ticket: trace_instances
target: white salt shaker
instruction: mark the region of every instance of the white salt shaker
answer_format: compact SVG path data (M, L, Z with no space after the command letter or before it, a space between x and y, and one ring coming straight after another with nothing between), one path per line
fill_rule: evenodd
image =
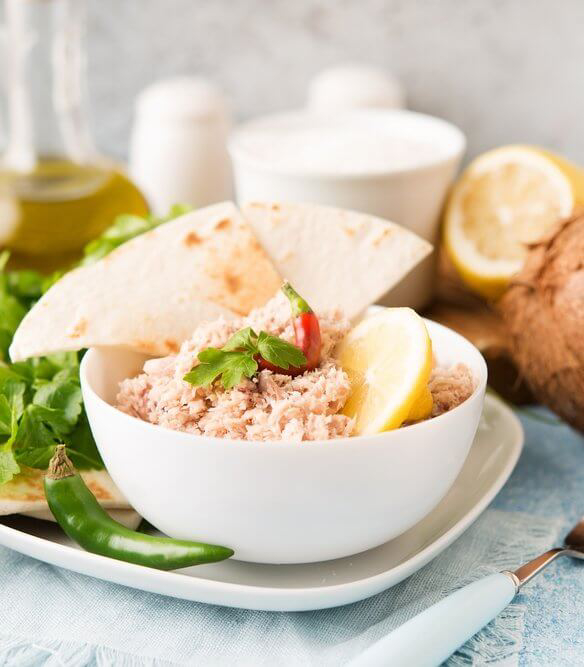
M230 116L224 95L214 84L200 77L181 77L161 81L146 88L137 98L135 120L130 143L129 169L132 178L146 196L154 213L165 214L174 203L183 203L199 207L232 198L232 177L231 166L226 147L230 124Z
M332 112L350 110L360 108L384 108L397 109L405 107L405 94L401 82L390 72L372 66L357 64L346 64L325 69L312 78L309 84L307 105L309 109L319 112Z

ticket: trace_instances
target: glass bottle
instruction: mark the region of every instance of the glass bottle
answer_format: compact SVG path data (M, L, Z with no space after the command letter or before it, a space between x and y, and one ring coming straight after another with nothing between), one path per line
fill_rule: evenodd
M149 209L141 193L126 177L119 166L99 154L94 146L86 117L84 67L84 0L5 0L5 75L8 130L0 167L0 248L10 249L12 266L32 268L46 272L69 265L78 257L83 246L103 231L118 213L144 214Z

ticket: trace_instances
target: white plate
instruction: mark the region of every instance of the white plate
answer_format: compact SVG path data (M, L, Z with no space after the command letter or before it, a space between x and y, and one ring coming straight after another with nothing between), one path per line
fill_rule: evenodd
M495 397L487 396L481 422L470 453L461 473L445 498L426 518L402 535L379 547L351 557L326 562L300 565L264 565L232 561L190 568L175 572L163 572L110 559L85 552L72 545L56 525L19 516L3 517L0 523L0 544L46 562L109 581L152 592L195 601L235 607L274 611L302 611L332 607L354 602L378 593L398 583L428 563L465 531L494 498L514 469L523 445L523 431L520 423L511 410Z

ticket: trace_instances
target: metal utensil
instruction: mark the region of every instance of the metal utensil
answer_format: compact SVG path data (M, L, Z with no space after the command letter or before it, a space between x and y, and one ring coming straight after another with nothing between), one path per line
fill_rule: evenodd
M371 646L350 663L350 667L436 667L503 610L522 587L554 560L561 556L584 559L584 517L566 537L563 547L552 549L523 565L513 572L505 571L485 577L466 586L422 612Z

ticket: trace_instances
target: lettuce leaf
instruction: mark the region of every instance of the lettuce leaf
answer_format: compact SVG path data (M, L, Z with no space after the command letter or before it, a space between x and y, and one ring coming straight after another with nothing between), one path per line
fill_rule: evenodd
M0 252L0 485L9 481L20 472L20 466L45 469L58 443L66 443L70 457L78 469L100 469L104 467L91 432L83 404L79 380L79 363L84 351L60 353L10 364L8 350L17 327L30 308L64 273L58 272L46 277L32 270L6 270L9 252ZM99 237L86 246L80 265L93 263L127 241L189 211L189 207L177 205L163 218L122 215Z

